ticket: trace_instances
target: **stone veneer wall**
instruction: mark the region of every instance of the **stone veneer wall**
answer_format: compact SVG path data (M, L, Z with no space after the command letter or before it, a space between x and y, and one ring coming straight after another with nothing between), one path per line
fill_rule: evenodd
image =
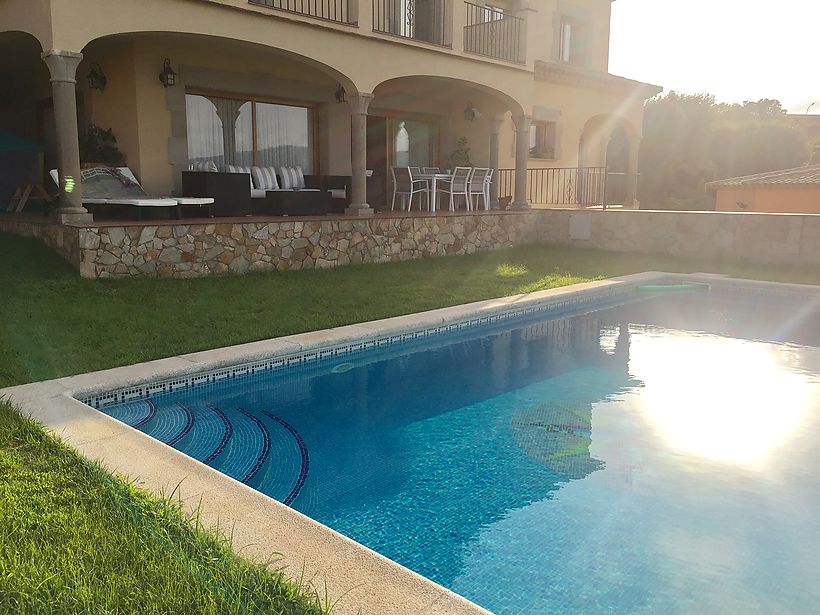
M282 270L336 266L350 263L398 261L448 254L461 254L529 243L552 243L651 254L723 259L748 263L820 266L820 216L814 215L609 210L605 211L551 210L407 217L378 217L367 219L292 220L199 223L166 222L128 226L108 224L84 228L0 218L0 230L41 238L79 268L83 277L120 277L137 276L192 277L273 269Z
M0 217L0 231L27 237L39 238L44 244L53 249L76 267L79 268L80 259L79 236L77 229L73 227L56 224L45 218L37 221L27 220L18 220L11 216L6 217Z

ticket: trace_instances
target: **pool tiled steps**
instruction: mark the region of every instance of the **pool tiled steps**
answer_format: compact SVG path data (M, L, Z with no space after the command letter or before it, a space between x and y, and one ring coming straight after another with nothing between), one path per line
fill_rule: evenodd
M287 422L268 411L258 415L241 408L224 409L208 403L175 402L162 404L159 408L152 400L139 400L106 410L111 416L244 483L255 487L288 505L298 496L307 477L309 462L307 447L298 432Z

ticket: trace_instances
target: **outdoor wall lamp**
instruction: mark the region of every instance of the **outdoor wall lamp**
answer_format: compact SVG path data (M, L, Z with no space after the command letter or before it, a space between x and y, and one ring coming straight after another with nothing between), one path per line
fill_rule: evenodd
M159 75L159 79L163 86L164 87L171 87L176 85L176 81L177 73L172 69L170 60L169 58L165 58L162 71Z
M346 90L340 83L337 89L334 93L335 98L338 103L342 103L346 102Z
M467 121L473 121L479 119L482 115L479 109L474 106L472 102L468 101L466 107L464 111L464 116Z
M98 63L91 63L87 77L88 84L91 89L104 90L107 84L107 79L100 66Z

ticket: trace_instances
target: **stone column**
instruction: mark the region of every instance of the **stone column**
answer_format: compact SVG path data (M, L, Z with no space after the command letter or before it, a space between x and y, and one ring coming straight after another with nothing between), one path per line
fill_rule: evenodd
M345 213L349 215L366 216L373 216L373 210L367 202L367 180L366 176L367 156L367 113L369 105L373 98L373 94L360 92L349 96L348 101L351 111L351 161L352 173L351 202Z
M530 128L532 120L532 116L528 115L517 115L513 117L516 132L514 198L513 209L529 209L529 203L527 197L527 184L528 176L527 172L529 156Z
M638 171L639 161L640 139L636 137L630 140L629 162L627 174L626 197L624 207L637 209L639 206L637 196L639 176Z
M76 70L83 57L82 54L60 50L49 50L40 55L48 67L51 78L58 156L58 167L60 179L60 205L56 212L57 219L62 223L89 223L94 219L83 206L82 201L76 95Z
M492 209L499 209L499 203L498 197L499 175L499 136L501 127L505 118L498 116L489 119L490 130L489 151L489 166L493 171L493 177L490 189L490 205Z

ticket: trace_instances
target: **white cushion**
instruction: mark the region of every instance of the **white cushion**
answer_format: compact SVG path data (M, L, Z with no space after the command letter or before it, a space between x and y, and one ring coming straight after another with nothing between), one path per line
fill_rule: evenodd
M255 166L251 167L251 171L255 188L261 190L275 190L279 188L275 168L273 167L259 167Z
M141 187L141 185L129 167L118 167L117 170L127 179L137 185ZM49 171L49 174L55 184L59 186L59 173L58 169L53 169Z
M172 207L177 205L178 203L176 199L159 198L139 198L135 199L121 198L109 198L104 200L104 204L119 205L126 205L142 207ZM85 200L85 202L91 202L90 198L89 200Z
M301 167L280 167L281 185L282 189L299 189L304 188L304 175L302 174L300 179Z
M340 189L333 189L329 190L330 193L332 198L337 199L342 199L346 198L346 191L345 187Z
M194 171L203 172L217 172L218 170L216 165L214 161L210 160L211 161L202 161L191 163L189 166L190 170Z
M209 205L215 203L213 198L204 197L200 198L196 197L173 197L180 205Z
M251 198L265 198L266 195L266 191L262 189L253 188L252 190L251 188Z

